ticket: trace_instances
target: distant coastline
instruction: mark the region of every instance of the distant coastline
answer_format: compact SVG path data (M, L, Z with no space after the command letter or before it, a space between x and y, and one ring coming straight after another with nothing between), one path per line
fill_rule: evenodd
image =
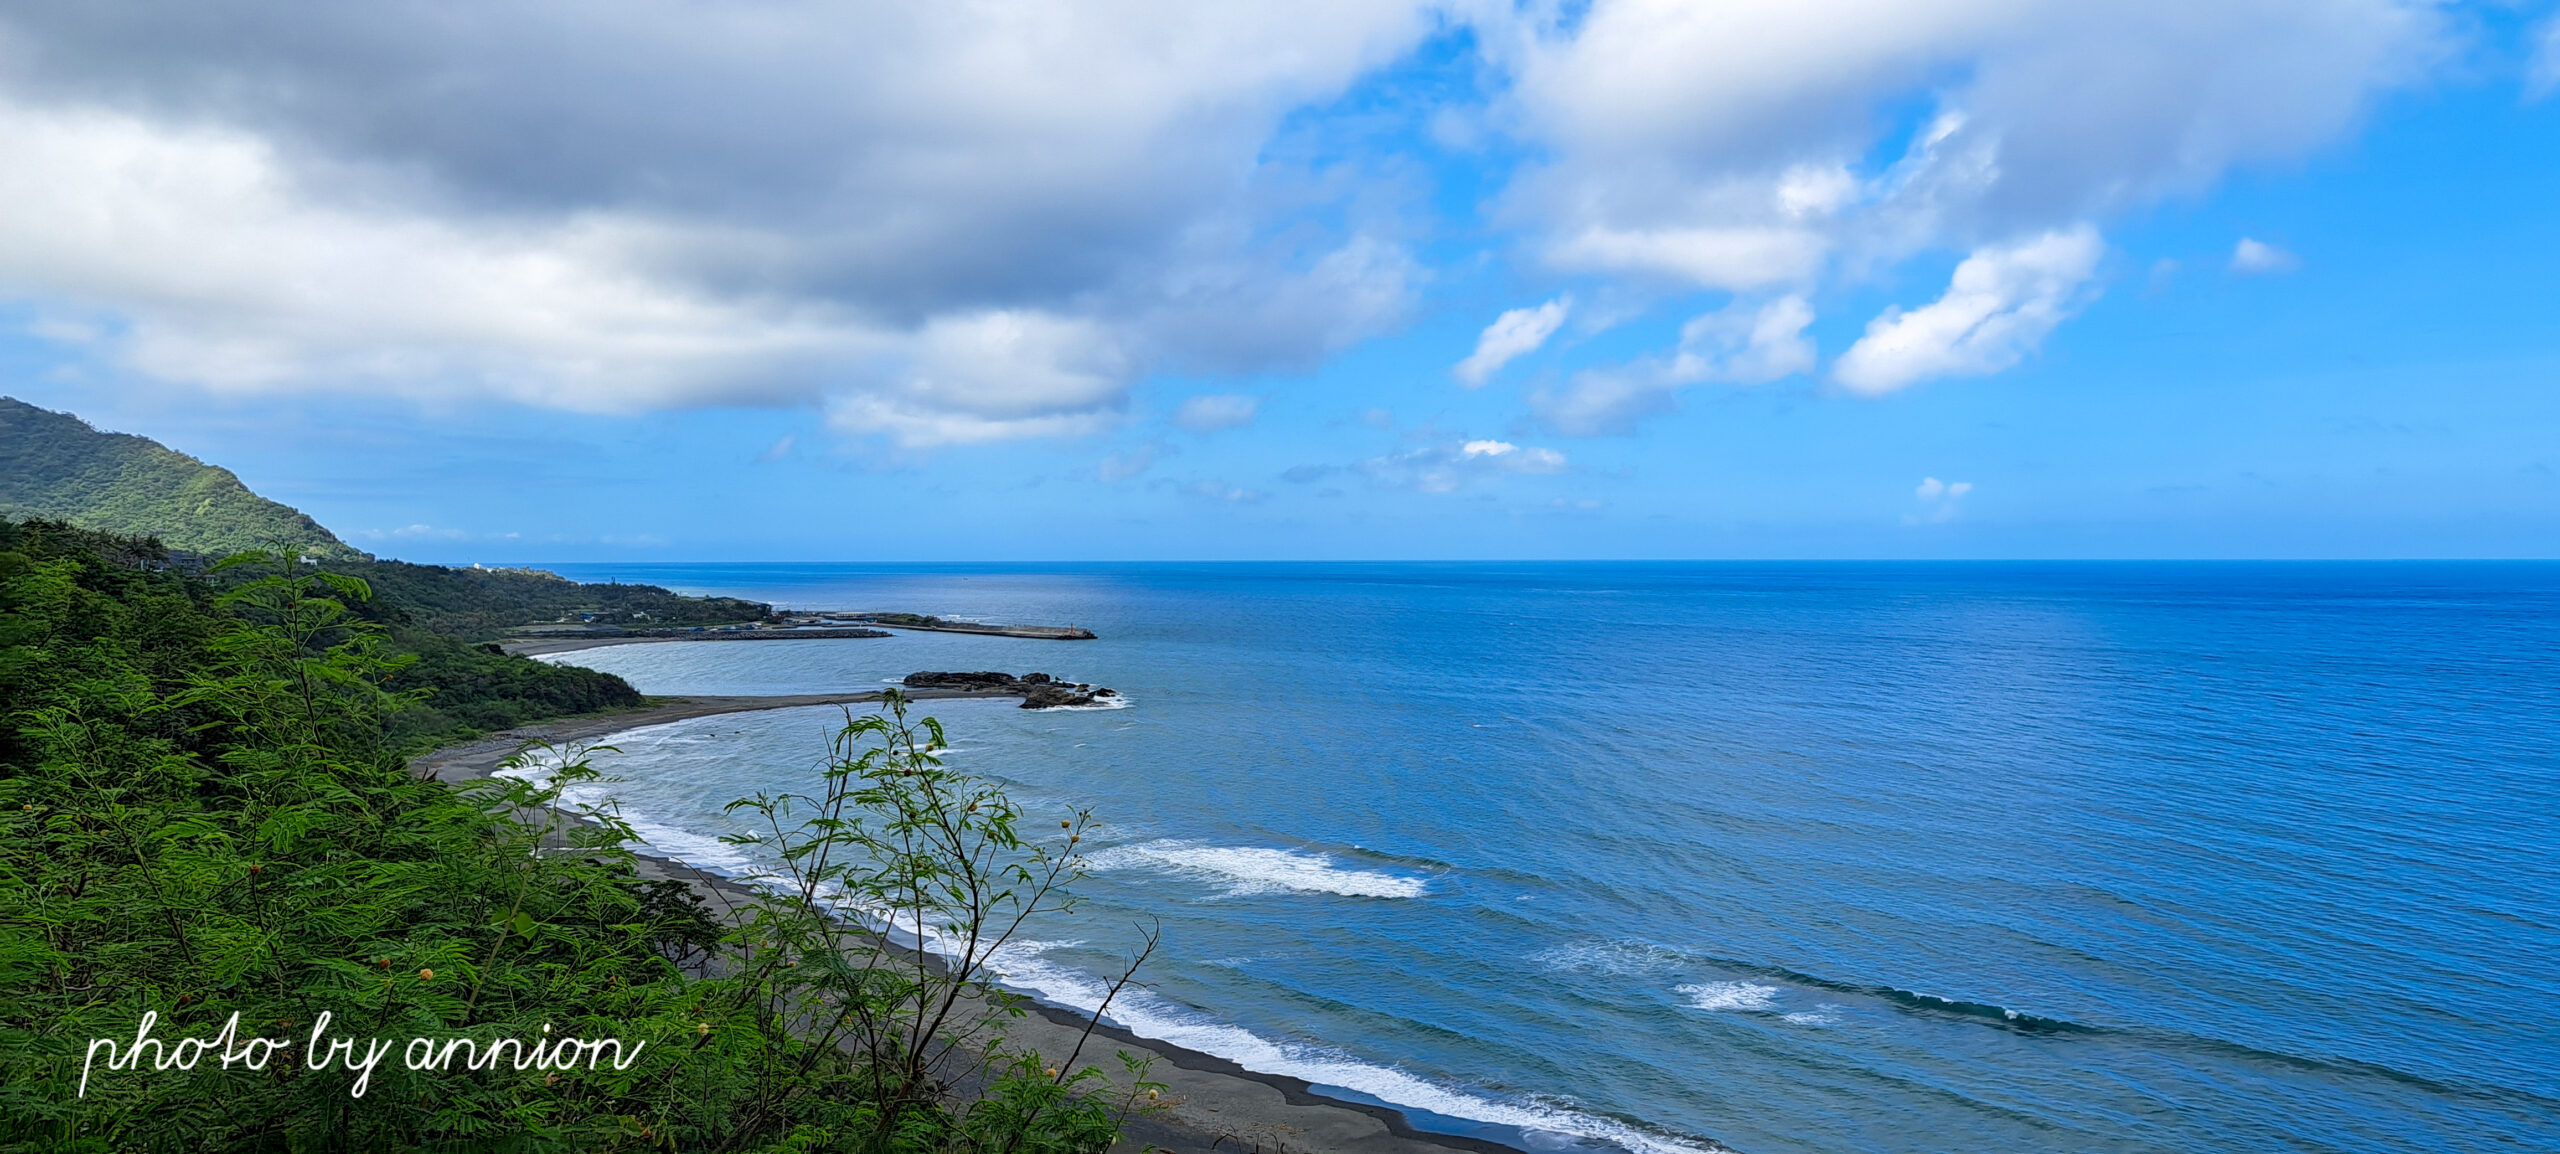
M930 615L878 612L791 611L755 625L675 629L619 626L536 626L521 628L501 645L505 652L525 656L542 656L610 645L665 641L724 641L874 639L892 636L887 630L961 633L1043 640L1096 640L1098 635L1082 627L978 623L951 621Z
M663 630L590 634L583 636L526 638L499 643L504 652L521 656L537 657L608 646L656 642L691 641L744 641L873 639L893 636L887 631L869 629L720 630L683 631Z

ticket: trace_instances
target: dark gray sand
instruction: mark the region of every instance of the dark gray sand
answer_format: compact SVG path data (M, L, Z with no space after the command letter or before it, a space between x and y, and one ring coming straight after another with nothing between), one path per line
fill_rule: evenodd
M1141 1038L1106 1025L1097 1027L1080 1060L1116 1071L1115 1051L1156 1059L1147 1077L1167 1085L1165 1110L1129 1121L1122 1148L1133 1152L1144 1143L1183 1154L1235 1151L1308 1154L1517 1154L1515 1148L1480 1138L1418 1132L1395 1110L1321 1097L1303 1080L1248 1071L1232 1061ZM875 703L883 695L875 692L786 696L704 696L654 699L650 707L530 725L423 755L411 764L415 771L454 783L485 777L529 741L592 741L636 728L716 714L815 705ZM1007 1025L1007 1036L1055 1061L1073 1051L1087 1020L1071 1011L1038 1005L1035 1013ZM644 877L686 880L717 907L733 906L745 891L732 881L671 860L643 854L639 864ZM914 700L1002 695L995 694L923 689L907 693Z

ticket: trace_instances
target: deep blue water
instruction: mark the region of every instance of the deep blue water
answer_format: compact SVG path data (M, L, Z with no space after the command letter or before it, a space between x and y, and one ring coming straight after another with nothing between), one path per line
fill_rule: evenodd
M1441 1115L1658 1150L1721 1143L1742 1151L2560 1150L2560 565L1371 564L1078 566L570 565L560 571L821 606L1089 626L1103 640L1076 644L905 633L889 640L633 645L570 655L656 692L804 692L866 687L917 669L1037 669L1120 688L1134 704L1116 712L1029 713L995 702L936 703L966 768L1003 779L1038 814L1091 804L1104 821L1086 909L1010 962L1016 982L1076 1003L1140 917L1163 919L1153 989L1118 1016L1138 1031ZM722 865L720 803L796 782L823 754L826 711L781 711L666 726L627 739L616 793L672 853Z

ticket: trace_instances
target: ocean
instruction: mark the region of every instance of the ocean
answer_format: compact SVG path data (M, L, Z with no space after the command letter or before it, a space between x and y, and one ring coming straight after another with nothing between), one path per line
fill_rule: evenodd
M1004 960L1009 982L1057 1003L1087 1006L1142 924L1161 924L1164 944L1114 1018L1134 1031L1407 1110L1420 1125L1543 1149L1810 1151L2499 1151L2560 1149L2560 567L2537 564L1528 564L552 565L560 573L835 608L1092 628L1101 640L1069 643L909 632L885 640L637 644L562 655L658 694L821 693L871 687L916 670L1038 670L1119 689L1127 708L1033 713L996 701L925 702L953 733L955 766L1000 780L1038 819L1088 805L1099 820L1083 908ZM804 709L703 718L628 734L609 791L662 853L737 873L755 865L718 841L728 800L809 782L840 712Z

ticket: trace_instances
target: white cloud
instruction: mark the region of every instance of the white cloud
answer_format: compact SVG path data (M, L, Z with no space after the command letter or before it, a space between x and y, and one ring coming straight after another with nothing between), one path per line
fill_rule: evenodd
M1979 250L1958 265L1947 291L1935 302L1907 312L1891 308L1870 323L1865 333L1834 365L1834 378L1853 391L1870 396L1885 394L1937 376L1990 374L2014 366L2072 312L2105 250L2096 230L2083 227L2052 232L2016 244Z
M1475 440L1462 443L1458 456L1460 461L1492 460L1505 472L1540 474L1560 472L1567 467L1567 457L1555 450L1538 447L1523 448L1513 443L1496 440Z
M1700 315L1682 327L1680 343L1671 356L1579 373L1562 392L1533 395L1532 402L1540 417L1563 434L1581 436L1630 431L1640 419L1670 411L1680 388L1707 381L1755 385L1811 371L1817 362L1816 348L1803 334L1815 315L1802 296L1791 295L1760 303L1738 301L1721 310Z
M1573 18L1540 6L1516 23L1482 23L1488 56L1516 80L1500 109L1539 155L1504 192L1498 218L1524 231L1523 248L1562 272L1619 276L1667 290L1708 289L1757 295L1804 293L1830 276L1864 277L1924 251L1981 250L1988 241L2074 229L2170 196L2203 190L2233 168L2294 159L2348 131L2380 93L2419 79L2449 54L2446 11L2431 0L2079 0L1948 0L1923 5L1887 0L1594 0ZM1662 376L1614 371L1591 377L1549 401L1564 425L1613 425L1670 406ZM1945 371L1992 371L2015 357L1982 347ZM1907 117L1883 112L1917 102L1935 105L1935 114L1905 141ZM1852 370L1855 380L1907 379Z
M2251 238L2243 237L2237 243L2229 262L2230 271L2243 275L2258 275L2286 273L2296 270L2300 263L2299 258L2285 250Z
M1548 262L1563 270L1649 274L1672 277L1701 287L1740 291L1809 279L1816 272L1829 244L1818 231L1787 227L1715 226L1621 229L1593 225L1548 247Z
M1817 357L1813 344L1802 335L1816 317L1808 302L1801 296L1789 295L1750 309L1739 304L1694 318L1682 328L1680 344L1671 367L1671 376L1682 383L1715 380L1744 384L1760 384L1813 370Z
M796 435L786 434L773 443L769 448L757 456L756 461L768 463L784 459L792 452L796 444Z
M1209 394L1189 397L1179 407L1173 418L1175 424L1194 433L1206 433L1245 426L1254 421L1260 401L1254 396Z
M817 371L891 345L891 335L805 306L719 297L648 275L649 253L691 241L679 228L627 215L597 214L535 226L474 229L422 212L319 204L297 187L265 140L232 129L167 127L112 113L50 111L0 102L0 203L0 294L66 300L128 318L124 357L145 373L231 391L367 386L435 397L462 391L594 412L698 403L716 392L755 399L782 374Z
M1903 519L1905 524L1941 523L1953 519L1960 510L1961 500L1975 488L1971 482L1943 482L1934 476L1925 478L1915 489L1914 495L1920 506L1919 510L1905 515Z
M1441 0L1111 0L1079 5L908 5L879 0L781 0L709 8L683 0L295 8L232 0L171 5L0 3L1 304L82 318L90 349L154 376L230 391L355 391L608 412L710 405L823 405L836 427L915 446L1095 431L1118 423L1131 383L1155 372L1250 373L1301 367L1401 322L1427 280L1386 159L1348 133L1289 148L1300 119L1455 24L1468 24L1487 64L1487 101L1427 111L1447 141L1502 142L1533 158L1485 209L1528 259L1644 292L1707 289L1785 300L1909 257L2064 229L2208 185L2234 167L2294 158L2348 130L2378 93L2420 77L2445 53L2447 14L2434 0L1942 0L1594 0L1587 7ZM1473 385L1550 339L1565 316L1562 298L1498 320L1456 372ZM1595 426L1670 404L1659 370L1553 399ZM2560 32L2547 25L2531 84L2547 92L2560 76ZM1796 352L1759 366L1724 353L1707 376L1776 373ZM1916 139L1898 139L1914 101L1937 106Z
M1828 250L1892 252L1980 235L2047 229L2208 183L2232 166L2295 157L2344 131L2378 91L2414 79L2444 53L2443 16L2429 0L2089 0L2068 4L2012 0L1753 0L1705 5L1679 0L1595 0L1580 18L1497 27L1488 51L1517 77L1508 110L1551 155L1512 191L1520 218L1549 232L1551 256L1580 268L1599 264L1685 275L1706 286L1755 290L1785 283ZM1916 97L1936 99L1945 115L1910 145L1898 169L1853 179L1848 167L1892 142L1880 107Z
M1199 6L1138 0L1068 8L779 1L729 10L656 0L604 7L552 0L471 9L281 12L242 0L210 0L176 12L16 5L0 16L12 63L0 88L1 298L105 320L113 353L143 373L225 390L382 391L441 401L491 398L586 411L823 402L837 423L919 445L1088 430L1111 424L1133 379L1157 367L1224 372L1300 365L1396 321L1411 299L1419 268L1362 210L1311 218L1346 190L1296 178L1261 152L1283 116L1396 58L1431 29L1423 7L1350 0ZM1087 338L999 356L1004 373L976 371L989 317L1084 329Z
M931 447L1038 436L1077 436L1113 426L1120 418L1126 383L1126 357L1108 328L1090 320L1019 310L999 310L933 319L904 344L882 387L830 399L829 425L847 434L885 436L904 446Z
M1469 388L1481 386L1492 374L1511 361L1540 348L1563 323L1571 306L1570 297L1560 297L1537 306L1512 309L1504 312L1482 332L1473 353L1453 367L1453 374Z

